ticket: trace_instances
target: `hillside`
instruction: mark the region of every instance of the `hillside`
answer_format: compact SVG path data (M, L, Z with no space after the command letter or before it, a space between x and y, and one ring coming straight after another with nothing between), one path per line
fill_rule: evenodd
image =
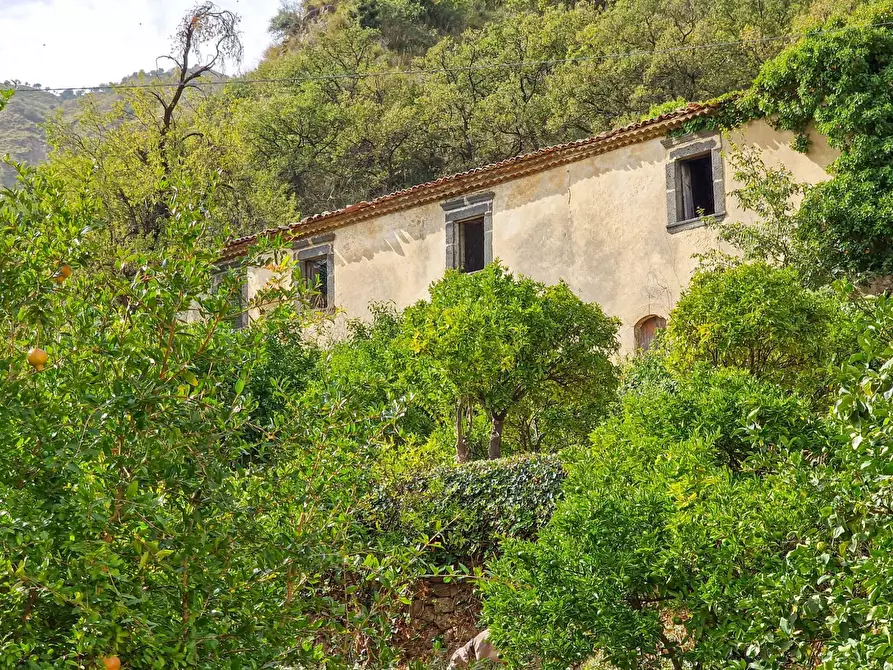
M8 154L12 160L33 165L43 163L47 158L49 150L43 125L60 112L64 118L73 119L86 98L98 103L99 108L107 111L119 96L111 91L86 92L79 90L68 89L60 93L50 92L34 86L24 85L15 86L13 82L2 82L0 88L18 89L0 116L0 157ZM138 81L152 81L167 74L162 69L149 72L136 72L120 79L120 84ZM11 187L15 179L13 170L4 164L0 164L0 184Z
M171 156L150 158L161 146L155 133L163 113L150 92L124 92L128 105L85 128L65 129L58 161L81 162L85 137L107 169L102 171L108 202L117 202L134 230L147 226L158 210L147 188L157 177L150 161L189 167L189 174L222 175L233 200L221 212L228 229L248 232L375 197L448 174L499 161L546 146L578 139L687 101L711 99L749 86L764 62L778 54L790 40L783 39L860 2L816 0L729 0L723 3L691 3L674 0L625 0L607 4L596 0L573 3L556 0L499 3L488 0L311 0L287 4L269 23L275 42L258 68L230 86L192 91L171 117L178 140L161 142ZM0 150L30 162L44 161L47 151L40 124L57 111L71 116L85 96L67 101L46 92L22 92L0 119ZM61 173L78 174L72 163Z
M43 162L47 156L47 145L41 125L65 105L66 100L59 96L30 87L22 87L0 116L0 155L9 155L14 161L35 164ZM5 186L10 186L14 179L12 170L5 165L0 165L0 181Z
M732 0L722 3L693 3L670 0L495 2L484 0L446 0L435 4L418 0L312 0L280 12L271 25L279 41L253 76L277 82L271 85L245 87L236 93L244 99L242 133L253 165L282 184L306 214L327 210L551 145L585 137L652 113L654 107L708 99L748 87L764 62L777 54L788 42L778 37L799 31L850 3L801 0Z

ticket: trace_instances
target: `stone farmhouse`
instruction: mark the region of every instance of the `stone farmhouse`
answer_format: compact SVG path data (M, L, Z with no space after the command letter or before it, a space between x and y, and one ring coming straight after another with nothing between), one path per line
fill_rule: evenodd
M563 279L584 300L599 303L606 313L621 318L621 350L627 352L646 347L674 305L698 264L694 256L716 245L698 213L748 222L752 215L737 208L731 193L735 188L723 147L729 142L757 147L768 165L784 164L799 182L813 183L826 178L826 168L837 156L820 137L814 137L808 154L791 148L792 134L774 129L764 121L752 121L726 134L704 131L678 137L678 129L689 120L717 113L712 105L691 104L679 110L578 141L550 147L307 218L291 226L230 241L221 261L237 259L261 235L286 234L304 276L312 278L321 289L320 307L337 308L342 318L366 318L370 302L391 301L400 309L426 296L428 286L450 268L472 273L498 258L512 271L549 284ZM269 270L250 267L242 297L247 299L267 282Z

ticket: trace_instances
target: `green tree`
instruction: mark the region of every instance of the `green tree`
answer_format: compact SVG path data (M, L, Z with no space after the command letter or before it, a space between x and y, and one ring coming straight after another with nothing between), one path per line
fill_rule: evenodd
M887 26L893 17L893 4L878 1L849 12L846 7L837 12L820 27L763 67L742 105L749 113L767 116L779 127L801 133L800 147L806 148L803 134L811 123L841 155L829 168L832 178L808 189L798 215L803 234L817 243L822 255L823 267L831 274L889 274L893 269L893 256L888 225L891 208L891 178L888 128L890 115L888 82L893 38Z
M674 310L666 332L665 340L673 363L682 370L689 369L700 360L715 366L735 367L747 370L756 377L771 379L789 386L798 386L807 392L815 392L822 383L822 368L837 354L849 355L847 347L855 344L855 333L851 332L842 304L828 291L817 292L804 288L798 275L791 269L772 268L764 263L744 263L734 266L696 273Z
M366 74L389 70L388 52L380 45L376 31L351 26L322 33L296 51L262 64L253 76L262 79L292 79L295 83L246 86L233 83L226 93L239 102L239 136L244 137L252 159L252 164L287 188L301 210L309 213L330 210L427 180L434 174L418 160L417 146L412 142L421 122L411 105L416 94L414 80L404 77L373 77Z
M822 471L801 454L803 448L821 450L831 437L810 414L808 403L769 383L756 381L744 372L720 370L695 379L675 378L645 384L626 395L622 414L594 432L591 447L570 452L565 497L536 542L509 541L492 567L492 577L483 584L486 621L511 668L539 658L543 668L563 668L598 654L614 668L714 668L779 667L806 662L812 652L810 645L786 645L792 628L817 624L787 621L794 601L821 573L814 567L802 573L785 558L793 548L825 536L820 509L828 500L816 476Z
M748 262L764 262L774 267L793 268L807 285L815 286L827 281L828 275L823 270L818 247L815 240L804 234L798 215L799 202L808 187L795 181L791 172L785 166L771 167L766 165L758 149L733 144L726 157L734 171L734 180L742 186L731 193L742 209L755 215L755 219L749 222L707 218L705 223L716 232L718 239L735 248L739 255L732 257L716 250L704 256L706 260L721 265L735 264L741 260Z
M509 664L517 667L535 658L546 668L563 668L596 652L617 668L767 668L810 667L856 669L885 667L891 657L886 634L891 612L889 458L893 302L885 296L860 300L865 319L858 349L843 368L831 417L813 411L809 400L739 370L699 368L696 375L667 373L658 355L639 360L628 376L621 414L594 432L591 448L570 452L566 496L537 542L508 542L485 584L485 616Z
M451 271L429 288L430 297L405 310L404 345L417 354L418 375L441 388L453 399L465 407L475 403L483 409L491 425L488 456L495 459L501 455L503 429L507 416L525 401L545 403L557 401L550 393L559 393L557 403L577 394L586 394L607 406L616 386L616 371L610 357L617 351L617 320L606 317L597 305L582 302L563 282L549 287L525 277L516 278L496 262L478 273L467 274ZM457 455L460 461L469 457L463 442L463 412L457 412Z
M219 275L215 251L222 242L203 200L214 198L175 181L163 248L144 251L118 249L115 264L136 268L128 275L94 261L107 250L98 245L93 199L68 199L67 189L39 174L25 173L15 191L0 192L0 364L5 374L0 396L0 497L0 666L97 667L101 658L117 654L128 668L258 666L276 664L388 665L393 657L386 644L403 576L396 548L384 557L350 511L369 486L376 436L359 446L351 439L354 421L328 407L307 408L294 397L269 421L260 437L249 428L257 403L246 383L259 368L269 336L298 318L295 295L271 285L248 307L263 308L264 317L245 330L232 331L233 296L242 289L239 267ZM280 252L273 241L244 260L250 264ZM379 433L388 430L388 419L382 416Z

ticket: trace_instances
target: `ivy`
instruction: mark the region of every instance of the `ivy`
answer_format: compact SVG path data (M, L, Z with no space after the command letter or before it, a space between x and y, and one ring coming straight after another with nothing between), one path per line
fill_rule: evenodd
M440 468L387 484L372 496L366 514L367 523L392 535L401 543L412 543L424 533L431 534L430 541L438 558L451 562L455 560L474 560L497 551L502 538L532 539L553 513L556 503L562 496L562 486L566 475L560 459L553 455L528 455L507 459L474 462Z
M743 125L759 116L753 108L744 104L743 98L745 91L735 91L702 103L706 106L712 106L716 108L714 113L690 119L667 134L672 137L677 137L692 133L707 131L725 131Z
M799 234L818 243L822 251L821 262L830 273L860 276L893 273L893 242L890 235L890 223L893 218L893 74L893 3L887 1L866 6L848 15L837 15L763 66L750 89L711 101L719 106L715 114L694 119L673 130L673 136L705 130L725 131L762 117L778 129L795 132L792 147L804 152L809 150L809 131L813 129L826 137L830 146L841 153L828 168L831 179L808 189L798 215Z

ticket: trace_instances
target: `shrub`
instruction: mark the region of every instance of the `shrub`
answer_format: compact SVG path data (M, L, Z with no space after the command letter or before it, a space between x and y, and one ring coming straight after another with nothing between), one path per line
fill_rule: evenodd
M414 542L425 536L435 544L437 558L448 564L457 560L474 561L495 552L504 537L531 539L549 519L559 498L565 473L559 458L551 455L530 455L511 458L474 462L436 469L430 472L403 479L383 486L371 500L368 510L368 523L402 541Z
M411 359L421 379L451 401L444 404L481 407L491 424L488 454L492 459L501 455L503 431L508 414L524 410L527 416L560 403L572 404L585 395L590 415L599 416L614 397L617 382L615 366L610 358L617 351L617 320L606 316L598 305L581 301L563 282L550 287L523 276L515 277L497 262L476 273L447 272L444 278L430 286L430 297L405 310L402 345L417 355ZM462 411L457 421L457 457L461 462L469 457L461 436Z
M261 342L257 365L253 368L246 384L246 389L257 405L252 413L251 426L256 432L270 429L274 418L283 412L289 402L289 397L300 395L311 382L321 353L305 336L303 325L298 321L290 321L266 330Z
M847 345L848 333L840 331L846 320L842 305L829 293L812 291L803 287L794 270L773 268L763 263L749 263L721 269L698 272L671 314L665 340L670 360L677 369L688 370L701 361L714 366L735 367L746 370L756 377L772 380L790 387L798 386L810 392L822 383L822 369Z
M801 453L804 444L795 438L812 433L821 441L822 431L813 427L805 401L785 402L789 393L737 371L719 370L698 379L646 380L624 400L624 412L594 432L590 448L571 451L564 497L536 542L509 540L491 567L493 577L482 585L485 597L484 617L511 666L538 661L544 669L562 669L598 653L618 669L783 667L803 661L811 652L810 646L792 648L778 632L801 590L820 574L814 565L803 572L786 561L787 552L824 536L821 507L829 500L816 476L821 467ZM778 664L758 665L761 659L778 659ZM814 626L814 619L796 625Z
M815 416L808 400L771 382L757 379L745 371L737 369L712 369L702 363L683 375L674 376L666 368L662 357L653 355L636 361L626 373L625 390L621 405L623 415L636 422L646 434L668 441L680 442L697 437L710 439L716 462L736 471L741 469L760 470L778 449L801 452L819 459L821 450L830 438L827 424Z

